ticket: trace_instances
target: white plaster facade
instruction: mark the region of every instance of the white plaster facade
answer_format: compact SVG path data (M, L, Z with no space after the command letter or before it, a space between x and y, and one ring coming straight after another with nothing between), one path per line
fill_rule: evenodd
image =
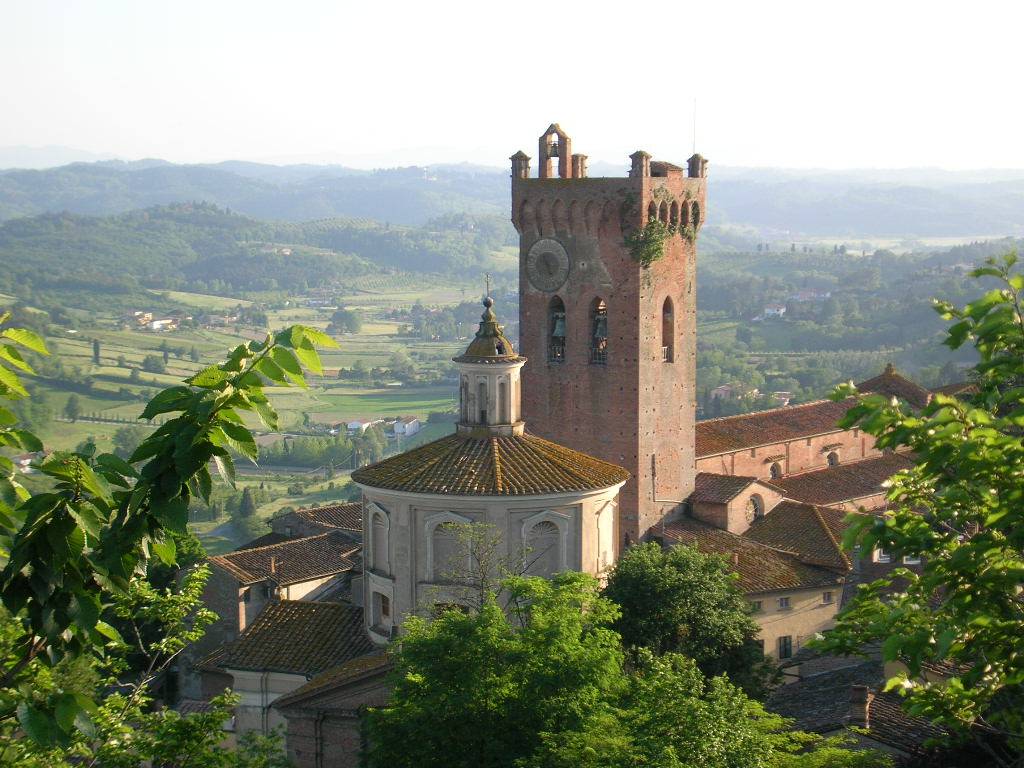
M620 485L595 491L531 496L459 496L407 493L362 486L365 500L364 540L370 542L364 564L363 595L367 628L375 642L385 643L406 614L428 611L437 603L458 602L459 591L446 576L452 566L437 562L435 547L437 527L449 522L486 524L502 534L501 557L514 561L525 555L526 564L548 562L531 545L531 534L539 524L552 523L558 531L556 546L558 570L577 570L599 577L613 564L617 497ZM382 596L387 599L386 616L380 610ZM385 546L378 541L383 530L387 534ZM371 543L376 532L378 544ZM386 519L385 526L374 522Z

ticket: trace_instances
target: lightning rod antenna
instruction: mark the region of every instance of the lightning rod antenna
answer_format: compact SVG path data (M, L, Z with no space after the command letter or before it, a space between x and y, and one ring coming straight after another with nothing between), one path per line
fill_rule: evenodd
M692 129L693 147L693 154L696 154L696 141L697 119L697 99L698 98L694 97L693 104L693 125Z

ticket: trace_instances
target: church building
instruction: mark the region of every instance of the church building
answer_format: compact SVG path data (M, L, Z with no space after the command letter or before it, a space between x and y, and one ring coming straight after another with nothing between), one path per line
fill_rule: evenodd
M623 468L529 433L521 412L521 372L528 360L518 355L498 324L491 297L486 298L478 332L464 353L454 359L460 375L460 412L456 433L353 472L352 479L363 490L365 527L363 591L367 631L375 642L387 643L403 616L430 609L434 604L458 603L472 558L457 525L483 522L499 537L499 556L504 562L521 563L524 573L547 576L568 569L599 575L614 562L614 527L619 492L629 475Z
M524 151L512 155L512 219L520 239L520 355L505 334L488 296L476 336L458 358L459 412L455 433L351 473L362 492L361 560L333 516L306 532L295 515L284 532L290 540L223 556L225 606L250 599L257 583L263 597L238 611L226 643L203 659L202 666L219 684L229 675L242 690L245 720L264 729L284 719L288 755L300 768L346 768L360 764L362 710L387 702L388 642L400 634L403 617L466 601L465 584L474 566L466 542L467 526L487 524L503 561L519 563L523 572L544 576L572 569L603 577L626 547L644 539L722 554L752 606L766 655L785 662L798 654L806 638L830 627L850 588L897 566L918 567L918 562L895 563L882 551L849 554L840 547L846 513L883 514L886 479L911 465L914 457L879 450L868 436L837 426L851 402L820 401L696 423L696 242L706 214L707 160L695 153L683 168L635 151L624 178L589 178L586 155L572 153L570 137L555 123L539 139L536 177ZM884 393L920 409L934 394L889 368L858 386L863 391ZM336 542L338 566L295 561ZM316 585L289 601L284 575L299 573Z

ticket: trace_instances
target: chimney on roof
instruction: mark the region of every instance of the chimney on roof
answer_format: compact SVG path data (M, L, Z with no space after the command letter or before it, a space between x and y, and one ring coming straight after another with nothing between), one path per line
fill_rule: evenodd
M870 718L869 716L870 704L873 698L873 694L866 685L852 685L851 687L849 725L864 728L870 728Z
M276 556L271 556L269 570L272 575L276 575L277 571L277 560Z
M896 370L894 365L892 362L888 362L884 369L884 374L891 375L895 374Z
M740 556L738 552L734 552L732 558L733 566L738 566L739 562Z

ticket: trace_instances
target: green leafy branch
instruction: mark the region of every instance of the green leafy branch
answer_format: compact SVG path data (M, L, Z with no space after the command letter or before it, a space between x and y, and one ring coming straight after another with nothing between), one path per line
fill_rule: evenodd
M112 454L90 455L58 451L37 466L40 472L56 481L52 491L28 497L9 477L0 523L9 542L7 562L0 575L0 599L21 625L22 636L10 658L0 660L0 689L18 684L26 668L36 659L52 664L84 654L102 654L106 644L122 642L117 632L101 618L112 596L125 595L151 559L173 565L176 554L172 534L185 534L189 502L197 496L208 502L212 491L211 462L226 482L234 484L234 453L255 461L258 448L241 415L248 411L270 430L278 427L278 416L264 391L265 382L281 386L306 386L303 370L322 373L317 347L337 346L330 337L312 328L295 326L236 347L225 362L202 370L179 386L163 391L150 401L140 418L150 419L163 414L177 414L152 432L127 462ZM55 732L67 736L88 707L70 702L60 718L54 710L35 712L57 724ZM14 418L0 407L0 419L10 422L0 434L4 444L39 449L38 439L10 427ZM0 365L0 397L12 398L28 394L10 369ZM35 351L46 352L41 340L25 331L9 328L0 335ZM0 353L3 361L29 373L10 350ZM0 703L0 721L15 714Z
M886 578L862 587L822 645L832 652L857 653L868 643L881 642L884 660L902 664L905 671L889 680L889 687L903 693L908 711L982 738L996 765L1010 765L991 745L990 737L1008 741L1016 751L1024 745L1024 539L1024 324L1021 313L1024 276L1015 270L1017 255L1012 252L973 271L975 277L994 277L1002 285L961 308L937 300L935 309L952 324L944 344L956 350L970 341L981 359L975 367L977 393L961 399L937 393L920 415L909 411L899 401L878 395L862 396L841 422L843 428L860 427L883 449L913 451L915 466L892 477L888 484L889 513L882 517L852 515L843 545L869 552L878 547L895 557L922 558L920 573L900 568ZM851 384L836 390L835 399L857 394ZM936 666L949 672L940 679L925 673Z

